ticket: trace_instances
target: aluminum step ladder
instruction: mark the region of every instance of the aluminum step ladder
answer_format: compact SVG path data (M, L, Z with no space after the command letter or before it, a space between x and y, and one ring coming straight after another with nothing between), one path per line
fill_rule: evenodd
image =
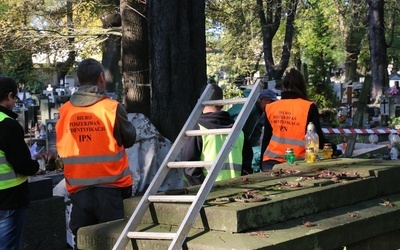
M235 143L259 95L261 84L261 80L257 80L252 89L251 93L247 98L243 98L224 100L210 100L213 90L209 84L205 89L178 136L146 191L141 199L114 246L112 250L124 250L131 239L173 240L168 249L173 250L181 249L184 242L214 184L216 179ZM142 232L136 231L145 213L148 209L151 203L174 203L172 202L187 203L191 204L185 216L176 233L150 232ZM185 168L188 167L211 168L196 195L159 195L157 193L169 170L175 168ZM180 153L187 136L194 136L209 135L212 134L226 134L227 137L215 161L214 162L196 161L179 162L175 161ZM230 104L244 104L232 128L226 129L192 130L196 124L205 106L217 106Z

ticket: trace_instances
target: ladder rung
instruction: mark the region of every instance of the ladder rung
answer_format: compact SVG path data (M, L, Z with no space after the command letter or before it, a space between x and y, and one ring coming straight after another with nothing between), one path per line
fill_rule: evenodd
M233 99L219 100L215 100L203 101L202 104L204 106L221 106L233 104L241 104L246 102L247 100L247 98L236 98L238 99Z
M182 161L180 162L168 162L167 165L170 168L188 168L186 167L195 168L203 168L211 167L213 163L212 161Z
M196 198L196 196L192 195L152 195L148 197L148 201L153 202L185 202L183 203L193 202Z
M189 130L185 132L186 136L194 136L211 135L215 135L228 134L233 130L229 128L226 129L215 129L197 130Z
M150 239L167 240L172 240L176 234L177 233L169 233L151 232L128 232L127 235L128 238L141 239Z

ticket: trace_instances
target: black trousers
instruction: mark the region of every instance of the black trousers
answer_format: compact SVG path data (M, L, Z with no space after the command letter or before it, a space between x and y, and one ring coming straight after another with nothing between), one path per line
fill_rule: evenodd
M91 187L79 191L71 196L72 208L69 226L74 236L74 240L75 244L74 249L77 249L77 244L79 240L77 233L79 228L100 223L106 222L123 218L124 216L123 197L122 188L104 187Z

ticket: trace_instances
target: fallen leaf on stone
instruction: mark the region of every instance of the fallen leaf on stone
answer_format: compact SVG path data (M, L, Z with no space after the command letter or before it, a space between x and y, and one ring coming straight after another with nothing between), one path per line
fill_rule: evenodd
M255 232L248 234L251 236L259 236L267 238L269 237L269 235L265 233L259 232Z
M339 181L339 178L335 176L336 177L332 177L331 180L336 183L340 182Z
M289 186L292 187L301 187L300 183L298 181L297 183L293 183Z
M301 177L297 179L295 180L297 181L301 181L299 182L303 181L312 180L318 179L314 176L304 176L306 177Z
M378 203L383 206L394 207L395 205L391 203L391 202L386 200L385 202L385 199L383 203Z
M312 227L317 225L312 223L313 222L308 221L303 223L304 225L304 226L308 227Z
M348 211L348 215L351 217L357 217L359 216L353 213L349 212Z

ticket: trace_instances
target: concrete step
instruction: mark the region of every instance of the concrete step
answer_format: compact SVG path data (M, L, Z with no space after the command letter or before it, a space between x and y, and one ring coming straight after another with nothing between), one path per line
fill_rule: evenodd
M244 177L216 183L212 190L201 214L195 223L192 230L195 234L199 231L201 236L194 238L195 242L204 235L214 232L225 235L231 235L237 238L253 238L264 234L249 235L242 232L252 232L260 228L272 228L279 225L286 225L284 234L291 232L293 225L285 224L294 221L303 220L307 216L317 216L315 221L319 221L318 216L329 218L329 213L354 204L362 204L381 197L400 192L400 183L397 178L400 174L400 162L395 161L351 160L345 161L331 161L325 164L315 164L308 170L301 166L301 172L288 165L288 170L282 165L282 170L266 173L260 173ZM140 199L140 196L125 200L125 209L127 216L125 221L110 223L83 228L79 232L78 247L80 243L85 249L111 249L109 248L91 248L92 245L99 246L99 242L105 246L112 246L116 240ZM173 231L175 227L181 223L188 208L188 204L162 204L154 204L154 214L161 228L167 231ZM164 249L165 242L152 241L153 243L138 240L147 246L155 243L154 248ZM144 227L152 223L150 212L147 212L141 221ZM243 202L243 196L262 197L267 200L260 199L256 202ZM316 178L316 176L328 176L334 172L342 173L339 179ZM235 247L239 249L262 249L256 244L250 248ZM188 194L193 194L197 191L198 187L191 187ZM191 249L214 249L195 246ZM212 229L209 233L204 233L204 228ZM375 207L382 207L374 201ZM263 245L263 249L273 249L265 247L269 245ZM263 239L260 244L265 244L271 241L264 242ZM316 227L312 227L308 230L318 229ZM190 238L188 243L194 244ZM341 214L347 216L347 212ZM202 243L208 245L207 241ZM350 178L357 176L360 178Z
M202 229L206 226L213 230L220 230L235 233L257 228L264 226L330 209L352 204L356 202L375 198L377 193L377 181L375 177L367 177L363 179L336 183L324 180L318 181L305 181L301 182L295 181L300 177L285 177L287 178L277 179L246 185L241 189L235 188L223 191L224 194L216 197L211 197L204 205L204 214L203 218L199 217L194 224L193 227ZM157 219L158 223L162 224L175 226L180 224L185 216L190 204L184 204L158 203L154 205L155 215ZM266 198L268 200L257 202L243 202L246 200L240 198L244 195L259 195ZM135 198L126 201L125 204L127 214L132 214L134 209L139 201L139 199ZM142 223L153 223L151 214L148 210L142 220ZM288 185L298 185L299 182L301 187L282 186L279 182ZM231 199L225 199L220 197L231 197ZM248 194L249 189L254 190Z
M192 228L183 249L202 249L206 250L227 249L263 249L267 250L292 249L312 250L316 249L333 250L346 248L347 250L370 249L396 249L400 248L398 237L400 230L400 193L385 197L385 200L378 198L357 203L352 205L334 209L264 227L240 233L232 233L214 230L207 231ZM121 220L79 229L78 249L99 250L111 249L125 225L126 220ZM154 240L137 240L135 249L167 249L170 241ZM152 232L175 232L178 227L162 225L154 226L148 224L142 224L139 228ZM393 206L384 205L386 200L390 202ZM130 243L126 249L133 249Z

